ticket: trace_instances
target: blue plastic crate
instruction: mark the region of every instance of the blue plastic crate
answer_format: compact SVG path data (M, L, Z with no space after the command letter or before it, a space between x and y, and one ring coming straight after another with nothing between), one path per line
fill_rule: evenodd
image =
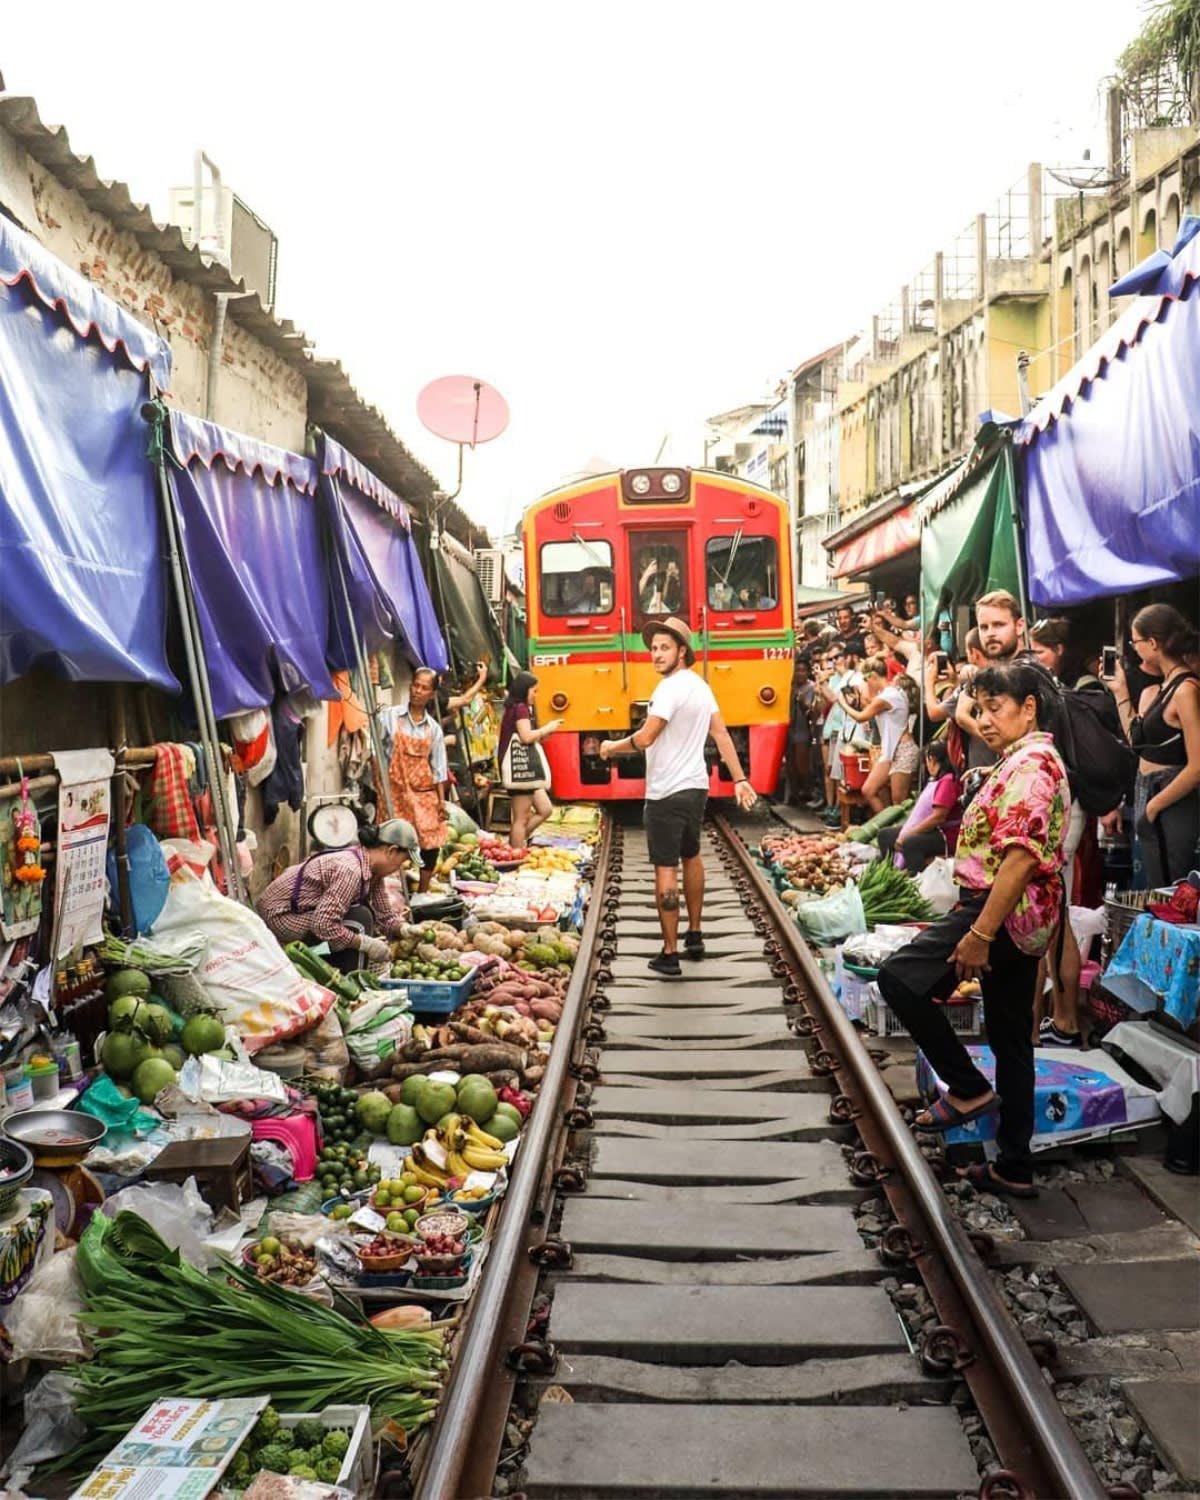
M409 1007L415 1015L448 1016L464 1004L473 989L478 972L472 969L461 981L450 982L416 979L384 979L379 982L384 989L403 989L407 991Z

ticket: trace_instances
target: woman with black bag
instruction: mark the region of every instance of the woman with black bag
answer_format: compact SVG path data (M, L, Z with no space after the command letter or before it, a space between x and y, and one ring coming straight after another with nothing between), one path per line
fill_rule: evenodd
M540 728L535 726L533 710L538 678L528 672L520 672L512 679L506 699L499 735L498 752L502 784L509 797L511 809L510 843L515 848L524 848L532 834L551 814L552 806L549 795L550 771L541 743L561 726L561 719L553 719Z

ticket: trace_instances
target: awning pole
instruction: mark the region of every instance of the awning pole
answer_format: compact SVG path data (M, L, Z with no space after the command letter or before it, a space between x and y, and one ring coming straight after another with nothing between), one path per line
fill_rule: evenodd
M1022 615L1027 629L1030 622L1029 604L1023 554L1023 540L1019 509L1015 471L1012 454L1012 439L1010 433L1004 445L1004 460L1009 489L1019 597Z
M155 462L172 578L181 621L188 671L201 742L209 761L209 782L212 790L218 841L225 872L227 894L247 904L247 894L238 864L236 834L225 794L225 770L214 713L202 636L192 594L183 565L179 521L166 470L165 409L158 400L151 403L150 423L157 429L153 439L156 450Z

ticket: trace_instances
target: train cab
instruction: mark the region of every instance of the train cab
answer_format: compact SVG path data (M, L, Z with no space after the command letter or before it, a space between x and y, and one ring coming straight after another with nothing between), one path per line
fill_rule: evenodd
M775 495L731 476L703 470L649 468L594 476L544 496L526 511L523 528L530 639L530 668L538 676L540 715L562 718L564 728L545 743L557 796L629 801L644 796L644 760L637 756L606 763L597 754L602 739L622 737L643 721L657 679L641 634L648 621L672 614L688 623L698 660L694 669L708 679L756 791L774 792L786 741L793 645L793 592L787 505ZM710 743L711 795L730 795L733 788Z

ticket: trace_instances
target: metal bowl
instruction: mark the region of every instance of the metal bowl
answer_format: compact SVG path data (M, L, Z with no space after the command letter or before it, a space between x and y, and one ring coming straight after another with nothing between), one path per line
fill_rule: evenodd
M39 1165L67 1165L79 1162L106 1133L107 1128L101 1120L75 1110L34 1109L10 1115L3 1122L4 1136L31 1151Z
M34 1160L30 1151L18 1142L0 1139L0 1216L6 1215L15 1202L19 1191L28 1183L34 1172Z

